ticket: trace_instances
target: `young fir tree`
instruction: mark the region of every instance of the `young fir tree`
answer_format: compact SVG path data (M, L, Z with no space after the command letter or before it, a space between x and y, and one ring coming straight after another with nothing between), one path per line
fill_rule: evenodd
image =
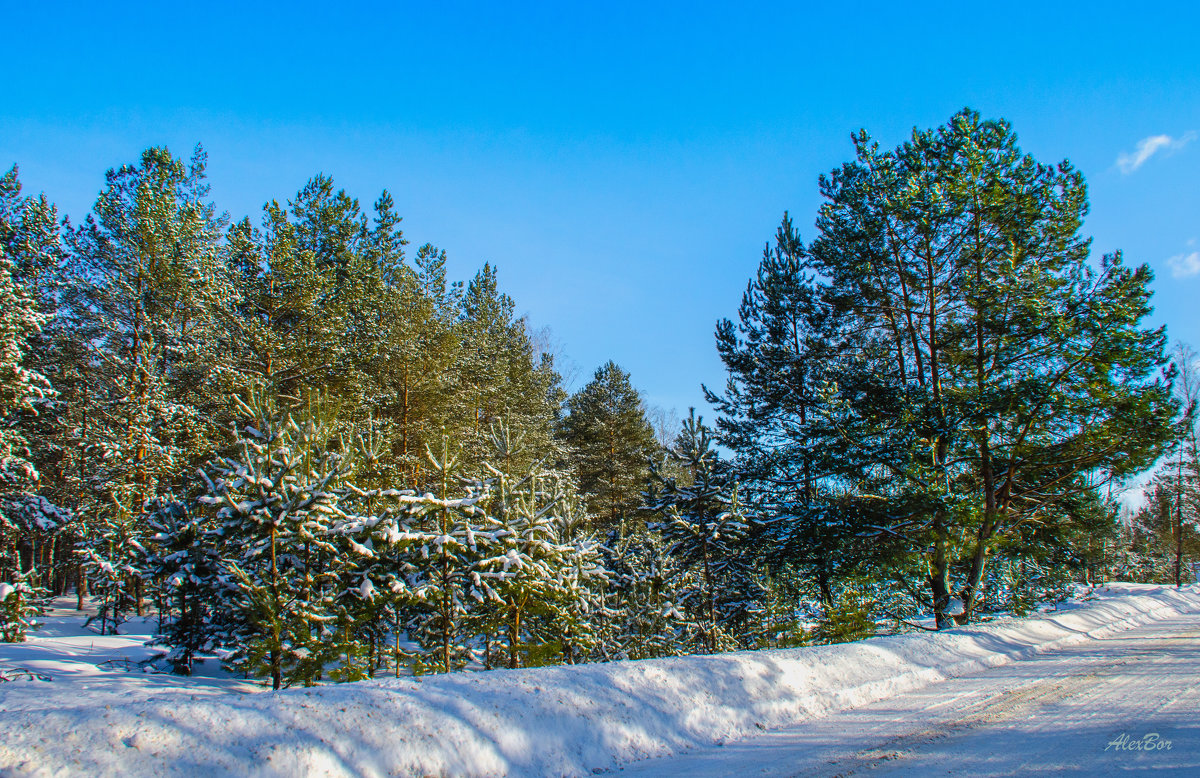
M162 595L158 604L160 627L155 641L171 648L167 660L177 674L191 676L196 654L214 650L218 633L213 611L225 593L221 577L222 569L214 534L214 520L210 513L190 510L188 502L166 497L151 500L146 507L145 524L150 535L147 558L140 566L147 576L163 582Z
M570 452L570 460L579 477L580 488L598 530L613 530L623 520L633 515L641 503L641 492L646 482L648 462L657 449L653 430L645 417L643 401L631 383L629 374L611 361L597 369L592 381L567 400L568 415L561 424L562 437Z
M437 493L423 493L406 501L413 519L407 536L410 601L412 605L411 635L422 647L416 670L448 673L463 668L471 658L472 620L483 600L496 597L488 581L480 576L480 563L491 556L495 541L494 532L481 505L488 497L486 485L479 481L462 483L457 476L458 459L450 454L448 440L444 438L440 456L428 451L428 458L432 473L438 477Z
M693 410L685 422L677 443L668 454L681 464L688 477L687 484L655 474L659 490L649 495L648 507L664 516L660 525L670 555L678 559L683 569L694 574L694 584L682 588L680 602L694 622L701 650L711 653L731 647L755 610L762 591L744 543L750 527L738 501L736 484L713 448L710 430L695 415Z
M344 503L346 518L334 525L330 531L344 539L346 547L342 568L345 579L340 588L348 609L357 610L363 620L360 629L370 643L372 660L368 664L367 675L373 675L380 658L389 647L395 675L417 658L417 654L408 650L405 638L409 619L418 602L412 586L419 567L411 558L423 536L412 528L419 518L409 507L421 500L414 491L392 489L369 476L382 450L379 439L360 440L356 459L360 463L354 483L348 483Z
M384 655L390 652L396 676L415 657L400 644L410 610L409 576L413 570L408 558L416 537L410 530L415 517L408 508L415 497L415 491L394 489L391 485L403 481L404 463L390 456L391 446L383 426L370 418L356 437L354 455L356 466L353 480L346 483L346 491L341 504L346 516L330 529L342 550L339 591L336 607L342 624L353 623L356 640L366 644L366 662L356 663L352 655L360 652L346 642L337 681L363 675L373 677L377 669L385 664Z
M594 609L599 637L596 654L602 660L655 658L683 654L692 649L691 623L681 608L684 595L694 584L694 577L678 559L668 554L668 547L657 527L641 525L629 529L619 528L603 551L605 568L609 582L602 607Z

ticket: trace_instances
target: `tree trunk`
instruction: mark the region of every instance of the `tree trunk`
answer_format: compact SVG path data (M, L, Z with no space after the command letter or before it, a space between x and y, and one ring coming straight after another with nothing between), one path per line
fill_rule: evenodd
M519 656L520 640L520 632L521 610L519 606L513 605L512 616L509 626L509 646L510 650L509 663L509 667L513 669L519 668L520 664Z
M87 595L88 582L86 570L83 564L79 564L77 568L77 611L82 611L84 608L84 600Z
M954 626L954 621L944 613L951 596L949 580L950 571L943 541L939 540L935 544L935 551L931 566L929 581L933 601L937 630L946 629Z

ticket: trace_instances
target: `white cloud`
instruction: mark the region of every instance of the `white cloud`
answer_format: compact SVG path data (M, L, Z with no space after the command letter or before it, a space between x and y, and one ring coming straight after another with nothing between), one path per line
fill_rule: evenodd
M1167 263L1174 278L1188 278L1200 274L1200 251L1193 251L1189 253L1176 255L1168 258Z
M1122 153L1118 155L1116 163L1123 174L1130 174L1138 169L1155 154L1164 150L1168 154L1178 151L1197 138L1197 132L1189 131L1177 139L1165 134L1146 137L1139 141L1133 153Z

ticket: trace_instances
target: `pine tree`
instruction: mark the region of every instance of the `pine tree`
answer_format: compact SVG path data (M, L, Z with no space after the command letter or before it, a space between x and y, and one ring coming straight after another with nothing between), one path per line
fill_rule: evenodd
M413 607L412 634L424 651L416 669L447 673L460 669L471 659L472 617L479 603L496 596L489 583L480 576L480 561L490 557L495 538L492 526L480 504L488 497L486 485L479 481L460 483L457 476L458 458L450 454L448 440L444 438L440 455L427 451L431 472L439 478L436 494L425 493L410 499L408 508L414 518L408 538L411 602Z
M1093 472L1115 480L1146 468L1162 454L1178 409L1165 376L1164 332L1143 325L1150 311L1149 268L1128 268L1119 252L1091 263L1088 242L1078 234L1088 205L1083 177L1066 162L1046 167L1020 151L1011 127L965 109L936 131L915 131L911 140L891 152L883 151L864 132L855 136L856 159L823 178L819 236L811 247L815 270L828 279L830 307L838 321L837 426L827 445L844 453L840 477L861 498L854 509L865 534L902 539L901 554L922 556L906 567L931 571L924 582L941 627L953 623L946 610L953 597L965 604L954 620L965 622L982 596L988 561L1007 536L1029 521L1051 519L1057 505L1093 486L1084 476Z
M74 518L43 493L49 485L42 475L43 468L53 471L59 457L55 448L56 438L62 435L57 394L44 372L52 365L45 357L50 350L47 329L53 318L61 248L54 210L43 198L23 198L15 167L0 178L0 580L13 588L6 606L12 613L37 611L37 593L53 580L54 568L62 562L54 553L57 537ZM23 634L22 620L14 615L12 635Z
M145 150L138 165L127 165L107 173L106 184L85 224L70 234L72 273L80 295L77 310L83 311L77 335L91 350L85 379L91 383L86 445L95 453L90 457L87 490L93 493L83 506L89 525L83 541L94 571L107 576L126 574L129 591L115 596L132 598L139 613L142 607L142 577L132 565L147 537L138 522L145 501L179 486L185 474L210 451L215 430L210 419L198 410L213 361L213 314L227 287L216 256L221 220L206 199L205 156L199 148L188 166L162 148Z
M456 326L459 342L458 358L452 368L455 372L454 402L447 431L462 442L463 470L469 472L479 472L488 453L491 425L501 421L526 440L525 466L555 449L554 427L562 403L561 382L550 354L536 352L524 319L514 317L515 303L508 295L500 292L496 270L487 264L467 286L460 302L460 314Z
M563 441L567 444L589 512L595 519L597 529L610 530L633 515L641 503L641 492L646 482L648 462L656 452L654 432L645 417L643 401L631 383L629 374L611 361L596 370L593 380L567 401L568 415L561 424Z
M331 426L315 408L302 415L279 411L261 394L240 405L247 421L239 431L236 456L214 458L203 475L206 492L199 501L214 512L221 564L228 588L222 607L228 645L235 650L229 661L251 673L268 675L275 689L300 681L308 684L319 678L329 655L332 599L336 594L338 548L330 539L330 528L345 516L338 508L349 467L342 454L331 448Z
M668 547L657 527L641 525L630 529L619 528L603 551L609 585L605 593L604 607L594 609L600 638L596 651L600 659L640 659L679 655L692 649L692 623L681 609L685 591L694 586L695 577L674 557L668 554Z
M493 623L503 634L508 650L507 666L514 669L544 650L553 640L567 657L574 657L592 641L584 620L572 616L586 613L594 602L589 590L600 583L602 576L596 563L596 551L589 543L573 543L569 536L578 519L571 513L578 506L562 474L547 470L539 462L523 472L513 470L513 462L520 460L522 442L504 424L492 427L493 463L485 465L490 473L490 498L487 503L495 543L490 557L479 562L480 577L488 581L490 598L486 606L494 616Z

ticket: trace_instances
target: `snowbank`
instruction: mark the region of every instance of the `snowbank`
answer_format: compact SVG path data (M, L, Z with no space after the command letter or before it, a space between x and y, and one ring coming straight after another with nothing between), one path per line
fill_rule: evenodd
M162 698L127 705L0 713L0 773L7 775L69 774L151 776L167 774L287 776L304 775L581 775L640 759L723 742L886 697L943 679L1182 613L1200 613L1200 589L1114 584L1091 601L1025 620L1007 620L967 629L875 639L855 644L759 652L367 682L266 694Z

